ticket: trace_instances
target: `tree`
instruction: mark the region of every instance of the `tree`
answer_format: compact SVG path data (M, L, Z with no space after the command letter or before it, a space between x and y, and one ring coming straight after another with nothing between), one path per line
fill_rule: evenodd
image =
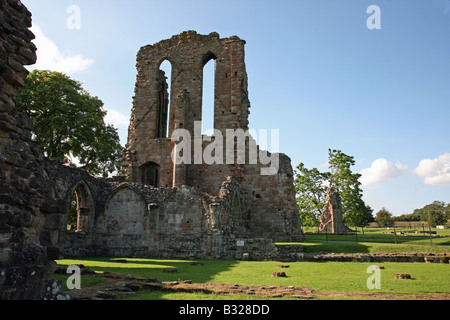
M365 206L364 214L362 216L361 214L361 219L358 225L356 226L364 227L368 226L371 223L375 221L375 219L373 215L373 209L368 205Z
M392 217L392 213L391 213L384 207L376 213L375 222L381 227L385 227L392 226L394 222L394 220Z
M366 206L362 198L362 192L360 185L359 179L361 175L351 171L351 167L355 164L354 158L345 154L339 150L333 150L329 149L329 162L330 172L321 172L316 168L309 170L301 162L297 168L296 175L294 184L296 189L297 203L301 220L304 225L310 224L317 225L325 203L327 187L331 185L340 195L342 199L343 217L346 224L354 226L361 226L371 219L372 215L372 210Z
M446 224L447 221L446 216L446 207L444 202L440 201L435 201L432 203L427 205L423 208L421 210L421 220L428 223L430 226L434 226L444 224Z
M366 206L362 198L361 182L359 182L360 174L351 172L351 168L355 163L354 157L346 155L346 154L339 150L333 150L329 149L329 165L331 172L331 185L340 193L342 200L342 208L344 215L344 222L349 225L358 226L362 221L366 213Z
M415 209L413 213L409 215L400 216L398 220L401 221L401 219L408 221L421 221L426 222L433 226L441 224L446 224L448 219L450 218L450 205L442 201L435 201L430 204L425 205L424 207L419 209Z
M425 221L431 226L434 227L437 225L442 225L446 224L447 220L442 212L441 212L437 210L429 210L428 212L427 210L426 216L424 220Z
M417 209L411 214L404 214L394 217L394 220L397 221L405 221L409 222L414 221L420 221L420 213L419 215L416 211Z
M296 199L301 221L304 226L317 226L325 203L327 186L324 184L329 178L329 173L322 173L315 168L308 170L301 162L297 167L296 176L294 183L297 195Z
M33 140L42 147L44 154L51 159L75 166L73 158L78 159L81 167L93 175L101 174L105 176L119 169L122 153L117 129L104 123L106 112L103 108L103 102L96 97L91 96L87 91L83 89L81 83L72 79L64 74L57 72L35 70L28 75L24 86L20 91L18 105L19 111L28 115L34 121Z

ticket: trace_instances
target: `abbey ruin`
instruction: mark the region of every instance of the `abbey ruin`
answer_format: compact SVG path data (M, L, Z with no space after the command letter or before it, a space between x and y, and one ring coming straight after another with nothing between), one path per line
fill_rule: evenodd
M35 47L31 41L35 37L28 29L31 25L31 15L19 0L0 0L1 35L0 52L0 149L0 299L31 299L55 296L58 290L47 276L55 267L54 260L66 257L101 256L199 259L272 259L293 256L298 252L281 252L274 242L304 241L296 205L292 166L288 156L277 153L277 170L271 174L260 173L271 164L248 160L254 147L261 153L252 136L247 135L239 152L239 139L233 139L233 154L214 155L220 161L210 164L203 161L177 162L173 156L180 142L171 137L176 130L183 129L194 137L189 143L192 159L196 159L195 150L206 151L227 130L247 132L249 125L248 119L250 104L248 97L244 49L245 42L237 37L222 38L216 33L201 35L193 31L184 32L169 39L141 48L137 56L137 78L128 138L120 176L107 179L93 177L81 170L45 158L41 150L31 142L32 122L16 111L15 100L27 74L25 66L36 62ZM215 62L214 137L195 136L195 123L201 121L203 68L212 58ZM77 224L75 230L68 229L68 212L75 194L76 200ZM159 65L166 60L172 64L171 90ZM240 161L242 153L247 160Z

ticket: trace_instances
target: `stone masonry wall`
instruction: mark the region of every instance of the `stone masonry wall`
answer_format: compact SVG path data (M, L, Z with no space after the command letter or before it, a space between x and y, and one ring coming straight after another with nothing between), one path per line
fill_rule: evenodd
M42 166L43 154L31 141L32 122L16 110L15 103L19 87L23 86L28 73L24 66L34 64L36 60L35 47L30 41L35 37L28 29L31 25L31 15L19 0L0 0L0 299L31 299L54 298L61 292L61 284L47 278L55 264L52 260L58 257L58 251L50 239L50 231L53 227L48 225L47 216L52 213L57 215L55 207L56 200L51 198L49 186L51 182L45 174Z
M261 168L266 166L258 162L254 164L249 161L250 144L259 150L253 137L247 137L243 151L246 157L246 163L237 162L237 152L234 153L233 163L227 164L225 151L221 163L207 163L202 159L196 161L196 153L199 147L202 154L221 136L225 146L227 129L246 131L249 127L248 119L250 104L248 97L247 76L245 65L245 41L235 36L223 39L216 33L201 35L193 31L188 31L151 45L142 47L137 56L137 78L127 145L122 164L122 175L129 177L131 181L154 184L163 187L179 187L186 185L213 196L217 196L223 182L232 177L238 181L242 188L239 217L246 226L241 231L246 237L270 238L276 241L302 241L303 237L296 207L292 168L289 157L279 153L280 164L277 172L270 176L261 175ZM214 109L214 127L217 131L213 137L200 136L194 122L201 122L202 106L203 67L211 59L215 60ZM175 129L186 129L191 135L191 162L174 165L172 154L178 147L171 137ZM167 108L166 86L162 84L160 66L167 59L172 66L169 119L168 118L169 137L160 138L159 129L161 125L161 110ZM149 166L158 170L159 183L146 181L146 171ZM239 148L237 141L232 140L234 150Z

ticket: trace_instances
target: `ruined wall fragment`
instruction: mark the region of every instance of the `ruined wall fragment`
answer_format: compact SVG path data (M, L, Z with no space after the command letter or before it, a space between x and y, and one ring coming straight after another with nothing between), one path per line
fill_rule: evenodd
M236 36L221 39L217 33L201 35L194 31L187 31L168 39L141 48L137 56L137 77L127 144L123 159L122 175L129 177L131 181L157 185L150 179L144 179L148 165L157 167L159 181L158 186L170 188L186 185L213 196L217 196L223 182L232 176L242 187L239 207L230 208L246 227L237 233L250 237L260 237L271 238L276 241L299 241L304 240L296 207L292 168L289 157L279 153L279 168L273 175L261 175L261 169L267 167L259 162L249 162L249 156L252 146L258 151L254 137L247 136L243 152L247 161L243 163L238 160L239 140L232 147L235 152L230 164L224 151L213 163L207 163L203 157L204 152L211 149L216 140L224 139L223 150L228 129L246 131L250 128L248 119L250 104L247 85L248 81L245 63L245 41ZM213 58L215 62L214 105L214 126L216 133L210 137L199 136L196 124L202 121L202 108L203 66ZM166 96L162 93L160 64L166 60L170 61L172 68L171 91L169 95L170 106L168 122L168 137L163 139L159 138L161 125L161 110L165 108ZM180 148L171 138L173 132L181 128L186 129L190 137L190 161L175 165L172 156Z
M28 72L23 66L34 64L36 60L36 48L31 41L35 37L28 29L31 25L31 14L19 0L0 0L0 299L16 300L23 299L35 299L63 297L60 284L48 278L55 264L52 260L58 258L60 253L57 247L57 222L62 210L60 201L51 197L50 186L51 182L46 175L42 166L43 154L31 141L32 121L16 110L16 98L20 87L24 85Z

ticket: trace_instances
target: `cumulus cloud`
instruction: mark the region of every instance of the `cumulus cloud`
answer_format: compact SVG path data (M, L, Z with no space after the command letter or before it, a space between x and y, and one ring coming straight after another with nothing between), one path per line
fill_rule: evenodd
M129 124L129 117L126 116L120 112L115 110L110 109L106 109L107 113L105 117L105 122L112 125L117 126L128 126Z
M388 181L401 175L407 172L408 167L398 162L395 164L383 158L379 158L372 163L370 168L367 168L360 171L361 176L360 181L363 186L375 184Z
M450 185L450 153L446 153L434 159L425 159L420 162L418 166L413 172L420 177L424 178L424 183L428 185L441 186L445 186Z
M56 71L68 74L72 74L87 69L94 61L91 59L85 58L81 55L67 55L62 53L58 47L52 40L45 36L41 29L38 25L35 25L30 29L36 37L33 41L37 48L37 63L31 67L36 69Z

